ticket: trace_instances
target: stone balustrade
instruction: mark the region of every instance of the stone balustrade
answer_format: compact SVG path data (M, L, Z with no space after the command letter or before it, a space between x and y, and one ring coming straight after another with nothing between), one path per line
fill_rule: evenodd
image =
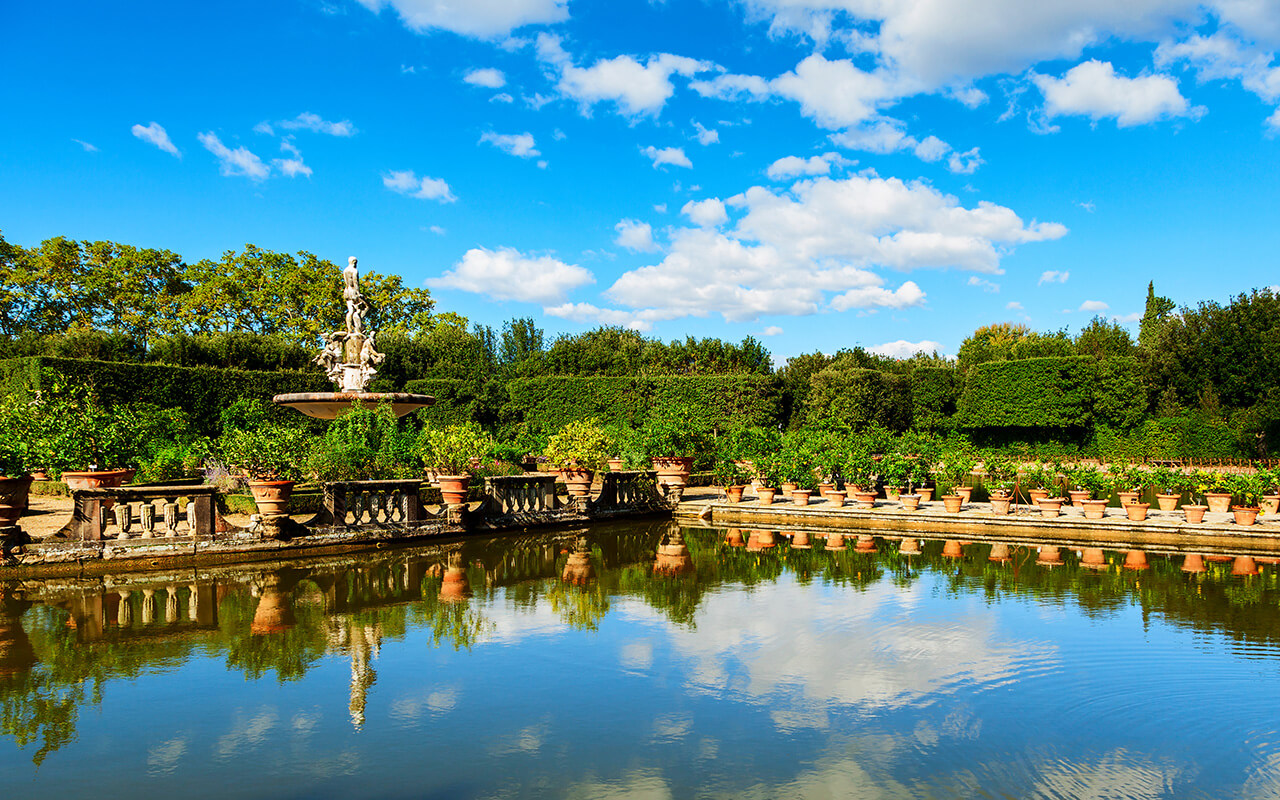
M556 479L553 473L527 473L522 475L485 477L484 482L484 493L494 515L505 516L520 514L532 514L551 511L556 508Z
M308 523L309 526L324 525L349 528L368 527L378 528L391 527L416 527L421 519L420 480L376 480L324 483L324 510Z
M111 538L118 540L162 538L209 538L218 530L218 515L214 501L216 486L130 486L112 488L73 490L73 519L59 532L62 536L81 541L99 541Z

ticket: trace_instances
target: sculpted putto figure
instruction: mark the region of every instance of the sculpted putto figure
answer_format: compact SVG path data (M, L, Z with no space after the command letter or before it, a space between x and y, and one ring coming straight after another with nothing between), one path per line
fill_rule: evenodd
M360 291L356 256L350 256L348 262L348 266L342 270L344 284L343 297L346 304L346 323L347 333L358 334L362 332L363 319L368 313L370 307Z

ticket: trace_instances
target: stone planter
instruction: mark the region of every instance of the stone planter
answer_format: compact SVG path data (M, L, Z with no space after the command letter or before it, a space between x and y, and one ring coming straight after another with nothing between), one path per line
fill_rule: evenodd
M1260 502L1261 513L1265 515L1273 515L1280 512L1280 495L1262 495Z
M572 497L584 497L589 496L593 478L593 472L587 469L575 467L569 467L561 469L561 478L565 482L568 494Z
M1040 499L1037 504L1042 513L1042 516L1046 518L1054 518L1059 516L1063 500L1060 498L1051 498L1046 497Z
M1123 506L1129 520L1137 522L1145 521L1148 513L1149 504L1143 503L1132 502Z
M258 510L263 516L277 516L287 514L290 496L296 483L295 481L249 480L248 485Z
M1176 510L1180 495L1176 494L1157 494L1156 497L1157 504L1160 511L1172 511Z
M1208 507L1204 505L1183 505L1182 509L1184 513L1186 521L1191 524L1198 524L1202 522Z
M791 500L794 505L801 506L805 506L809 505L811 495L813 491L796 488L790 494Z
M1067 492L1070 502L1074 506L1080 506L1081 503L1091 498L1091 492L1087 490L1070 490Z
M662 485L680 487L686 486L692 467L693 457L672 457L656 457L652 459L653 467L657 473L657 484Z
M439 483L443 505L460 505L465 503L470 479L469 475L438 475L437 479Z
M761 487L756 492L758 504L768 505L773 504L776 492L776 489L767 487Z
M964 499L959 495L945 495L941 498L947 513L959 513L964 503Z
M873 509L876 497L874 492L867 491L865 492L855 492L854 497L856 504L856 508L863 509Z
M741 503L744 491L746 487L743 485L738 485L734 486L725 486L726 502L733 503Z
M990 502L993 513L999 515L1009 515L1013 497L993 495L990 498Z
M0 477L0 528L15 526L28 507L30 486L34 479L30 476L12 478L8 477Z
M1231 494L1227 493L1206 493L1205 496L1209 512L1220 513L1226 513L1230 508Z
M1087 499L1081 501L1080 505L1082 506L1085 519L1100 520L1105 517L1105 512L1108 502L1107 500L1099 500Z
M825 499L834 507L843 507L847 498L847 493L843 491L838 491L833 489L826 494Z
M902 494L898 496L903 506L904 510L911 511L917 510L921 501L921 495L917 494Z
M1237 525L1242 525L1249 526L1254 525L1260 510L1258 507L1233 506L1232 511L1234 516L1234 520Z

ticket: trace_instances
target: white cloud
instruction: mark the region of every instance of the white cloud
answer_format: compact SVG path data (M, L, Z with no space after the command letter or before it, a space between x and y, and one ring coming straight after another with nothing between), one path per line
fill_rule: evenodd
M717 130L709 129L695 121L693 122L696 132L695 137L700 144L704 146L719 142L719 135Z
M556 306L543 308L543 312L547 315L579 322L607 325L615 325L639 331L649 331L655 322L676 318L684 315L658 309L648 309L633 311L605 308L601 308L588 303L566 303Z
M1123 324L1131 324L1136 322L1140 322L1144 315L1144 312L1134 312L1127 314L1114 316L1112 317L1113 321Z
M463 79L468 84L494 89L502 88L506 83L506 79L504 73L500 70L493 68L481 68L472 70L465 75Z
M964 152L952 152L948 158L948 169L952 172L958 174L973 174L984 161L980 156L978 146Z
M137 123L130 128L133 136L147 142L176 157L181 158L181 154L169 137L166 131L159 123L152 121L147 127Z
M681 213L689 218L696 225L709 228L716 227L728 221L728 217L724 203L717 198L711 198L699 201L691 201L682 206Z
M868 348L868 352L897 359L905 359L922 352L928 354L942 351L942 346L939 342L931 340L923 340L916 342L911 342L904 340L897 340Z
M768 326L762 331L761 335L766 336L775 336L780 335L784 332L783 328L776 326Z
M409 170L403 171L391 171L381 176L385 187L400 194L419 199L435 200L442 203L449 203L457 201L448 184L442 179L425 176L417 177L414 171Z
M503 103L507 104L514 103L514 97L508 93L503 92L494 95L490 98L490 102Z
M1038 284L1053 283L1066 283L1070 276L1070 271L1045 270L1038 279Z
M932 135L920 140L906 133L902 122L888 117L878 116L858 125L831 135L832 142L843 147L883 154L910 150L917 158L930 163L936 162L948 156L947 165L950 171L960 174L972 174L983 162L976 147L964 153L956 153L950 144Z
M891 290L878 286L862 287L853 289L832 298L830 306L837 311L846 311L852 309L870 309L880 307L900 309L921 305L927 296L914 281L906 281L895 290Z
M692 81L689 87L704 97L715 98L730 101L746 100L763 101L770 96L769 82L762 77L750 75L722 74L710 80Z
M671 77L676 74L687 77L713 69L714 65L687 57L663 53L651 55L642 62L631 55L620 55L610 59L599 59L591 67L576 67L556 36L542 32L537 39L538 57L560 73L556 88L561 94L577 101L585 112L597 103L608 102L615 104L619 112L629 117L657 116L674 92Z
M1194 68L1200 81L1223 80L1239 80L1244 88L1268 103L1280 102L1280 66L1274 66L1275 52L1261 47L1245 44L1236 35L1220 30L1208 36L1193 35L1180 42L1163 41L1155 52L1155 63L1162 68L1182 61ZM1280 109L1266 121L1270 128L1275 128L1280 114ZM1280 44L1280 37L1272 37L1272 45Z
M447 232L446 229L438 225L432 225L427 229L434 234L440 236L446 235Z
M1023 306L1020 302L1016 301L1011 301L1006 304L1005 308L1008 310L1023 310Z
M667 213L667 206L664 202L659 204L654 204L653 207L654 211L660 214L664 214Z
M1078 311L1092 312L1099 312L1109 310L1109 305L1103 301L1093 300L1087 300L1082 303L1078 309Z
M288 158L273 159L272 163L284 176L292 178L300 175L311 177L313 173L312 169L304 163L301 152L290 139L286 138L281 143L281 151L288 154Z
M877 106L900 95L890 77L881 72L867 72L856 67L851 60L828 60L820 54L815 53L802 60L793 71L782 75L769 83L773 94L798 102L804 115L811 118L821 127L836 129L855 125L877 116Z
M671 147L659 149L652 146L648 146L641 149L641 153L652 160L655 168L665 164L687 168L692 168L692 163L681 148Z
M511 155L523 158L529 158L541 155L536 148L536 144L533 136L527 132L520 134L497 134L491 131L482 133L479 141L489 143Z
M1117 75L1111 63L1090 60L1073 67L1060 79L1045 75L1035 74L1032 79L1045 98L1045 113L1048 118L1067 115L1083 115L1094 119L1115 118L1119 127L1130 127L1172 117L1186 117L1197 118L1204 113L1203 107L1192 107L1181 94L1176 81L1167 75L1147 75L1132 79Z
M85 152L99 152L99 148L88 142L73 138L72 141L80 145Z
M460 261L438 278L426 281L431 288L448 288L486 295L494 299L541 303L560 302L572 289L595 282L591 271L580 266L568 264L549 256L528 256L515 249L503 247L495 251L482 248L469 249Z
M278 127L287 130L305 130L340 137L350 137L355 135L358 131L348 119L337 122L326 121L318 115L310 112L304 112L291 120L279 121L274 124Z
M274 135L274 128L268 121L261 121L252 128L253 132L269 136Z
M617 233L615 243L634 252L655 252L658 248L652 237L652 229L649 223L642 222L632 219L623 219L614 227Z
M558 23L568 19L568 0L468 0L464 2L452 2L448 0L358 0L361 4L376 13L389 6L394 9L408 29L421 33L437 29L483 39L498 39L525 25Z
M225 176L243 176L255 181L261 181L269 177L270 167L257 156L241 145L233 150L225 146L214 132L201 132L197 137L201 144L219 160L220 173Z
M776 160L766 170L767 177L774 180L786 179L803 175L829 175L833 166L848 166L856 163L834 152L829 152L818 156L814 156L807 159L795 156L789 156Z
M970 276L967 281L967 285L982 288L984 292L997 293L1000 291L1000 285L989 280L974 276Z

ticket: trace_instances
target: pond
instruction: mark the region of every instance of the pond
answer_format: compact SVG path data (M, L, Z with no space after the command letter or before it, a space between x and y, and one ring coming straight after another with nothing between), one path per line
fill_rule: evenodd
M591 797L1277 797L1280 785L1280 566L1255 560L975 543L867 538L828 542L818 535L680 528L666 521L609 525L284 563L0 584L0 785L4 797L425 797L458 798Z

